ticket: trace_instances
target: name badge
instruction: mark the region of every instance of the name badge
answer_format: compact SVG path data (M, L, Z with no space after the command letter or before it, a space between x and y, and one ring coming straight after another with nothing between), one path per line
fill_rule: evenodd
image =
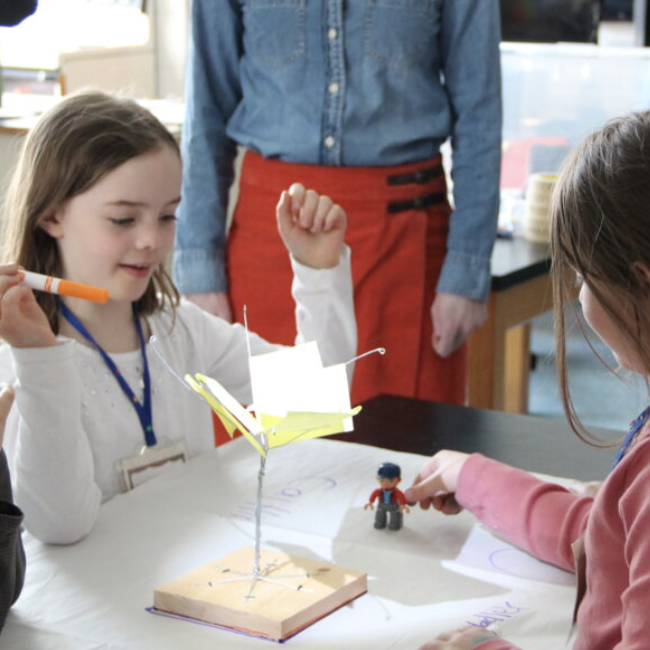
M119 463L119 471L121 475L124 491L129 491L156 476L162 474L177 463L183 463L187 461L187 453L184 440L170 445L159 447L143 447L141 453L135 456L123 459Z

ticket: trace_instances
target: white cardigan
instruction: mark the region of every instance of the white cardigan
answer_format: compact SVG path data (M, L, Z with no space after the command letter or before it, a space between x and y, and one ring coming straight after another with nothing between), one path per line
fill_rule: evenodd
M119 461L135 455L145 442L139 419L119 385L95 349L61 336L59 346L45 348L13 349L6 345L0 347L0 381L16 384L16 401L7 424L5 440L17 504L24 510L26 528L38 539L50 543L72 543L82 538L93 528L100 504L120 492ZM245 329L239 325L232 325L184 301L173 316L169 309L147 318L161 355L179 375L199 372L217 379L232 395L244 404L252 403ZM296 302L297 343L317 340L324 365L347 361L356 355L356 332L349 252L347 248L338 268L318 271L293 262L294 274L292 294ZM190 458L214 448L211 413L208 407L179 383L147 345L152 387L153 427L160 446L183 438ZM142 356L140 350L111 356L135 393L141 396ZM271 351L279 347L250 334L252 354Z

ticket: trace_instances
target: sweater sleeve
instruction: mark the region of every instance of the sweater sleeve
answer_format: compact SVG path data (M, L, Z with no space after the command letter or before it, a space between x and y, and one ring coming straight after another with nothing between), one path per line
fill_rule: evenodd
M236 144L226 133L227 124L243 97L239 78L240 72L241 38L244 11L239 0L222 0L216 3L211 0L194 0L191 5L191 26L185 89L186 111L181 142L183 161L182 201L177 212L178 220L173 268L175 281L181 293L188 294L228 290L224 254L227 236L227 211L230 186L233 180Z
M499 43L500 39L499 3L491 0L445 0L442 4L441 52L446 91L450 102L453 117L451 142L453 153L453 187L455 211L450 220L450 228L445 259L436 290L485 301L490 288L490 258L495 238L499 204L499 183L501 152L501 125L502 117Z
M0 583L0 631L3 626L10 606L16 601L22 589L25 571L25 558L20 531L23 515L19 508L12 503L11 489L6 459L4 451L0 451L0 575L2 579Z
M571 544L583 535L593 500L587 497L577 497L561 486L540 480L523 471L476 454L468 459L460 474L456 497L459 504L471 511L480 521L512 543L541 559L569 571L574 571L574 560Z
M650 632L650 622L647 605L650 586L650 539L648 535L650 524L650 497L648 493L650 445L647 440L619 464L617 477L611 476L611 487L615 489L620 482L619 490L607 489L603 495L604 505L610 513L616 513L620 518L622 549L616 549L624 554L623 566L627 567L629 572L620 596L621 610L621 640L614 646L615 650L638 650L648 647L648 639ZM620 582L620 576L612 576L612 583ZM605 517L599 517L599 525ZM596 616L597 610L592 608ZM596 543L594 538L592 545Z
M296 321L297 333L296 344L316 340L325 366L350 361L357 353L357 331L354 307L350 249L346 246L343 252L338 266L331 269L310 269L291 259L294 275L292 292L296 305Z
M25 513L25 527L42 542L64 544L76 542L91 530L97 517L101 500L101 492L94 479L94 462L87 434L82 425L81 412L82 403L79 377L75 362L75 344L70 341L53 347L32 349L12 349L11 354L17 379L16 401L7 424L6 439L13 477L16 501Z

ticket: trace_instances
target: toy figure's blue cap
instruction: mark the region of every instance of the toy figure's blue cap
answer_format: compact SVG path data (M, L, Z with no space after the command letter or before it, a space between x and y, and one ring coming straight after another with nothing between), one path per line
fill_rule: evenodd
M401 468L397 464L386 462L379 465L377 472L377 477L380 478L390 479L401 478Z

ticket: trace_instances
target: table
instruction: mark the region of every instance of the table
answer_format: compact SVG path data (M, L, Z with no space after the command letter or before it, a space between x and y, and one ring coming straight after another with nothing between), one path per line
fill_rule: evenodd
M526 413L528 401L528 381L530 365L530 327L528 321L552 308L553 304L549 272L550 268L548 245L530 242L521 238L496 240L492 256L492 282L488 302L488 319L484 326L475 331L469 338L468 357L468 404L475 407L503 410L515 413Z
M505 636L527 650L563 647L569 630L575 587L572 575L540 563L488 533L466 512L452 518L412 508L400 533L373 530L373 515L362 508L375 486L374 475L378 463L388 460L401 464L405 482L412 480L424 457L358 443L386 444L390 449L431 451L444 446L495 452L532 468L560 469L573 447L570 436L560 436L564 427L536 418L383 396L369 402L358 418L355 432L326 439L311 440L272 450L267 465L264 506L263 546L368 572L370 592L288 640L291 650L343 648L382 650L415 648L442 631L469 622L476 625L499 624ZM240 438L146 483L130 493L118 496L102 506L96 527L86 539L70 547L44 546L26 534L28 573L24 594L11 612L1 640L3 649L21 650L201 650L219 648L254 650L269 647L268 642L192 623L152 615L145 610L152 604L154 588L252 542L252 508L258 463L256 452ZM585 476L594 477L601 467L590 452L581 457ZM556 454L544 455L552 436ZM518 437L527 439L526 444L515 444Z
M616 445L613 449L601 449L590 446L579 439L564 420L467 407L394 396L383 395L369 401L355 420L355 430L341 437L342 440L404 452L409 452L429 456L442 449L452 449L469 453L477 452L528 471L558 476L568 476L582 480L599 480L605 478L610 468L622 433L590 426L590 431L602 439Z

